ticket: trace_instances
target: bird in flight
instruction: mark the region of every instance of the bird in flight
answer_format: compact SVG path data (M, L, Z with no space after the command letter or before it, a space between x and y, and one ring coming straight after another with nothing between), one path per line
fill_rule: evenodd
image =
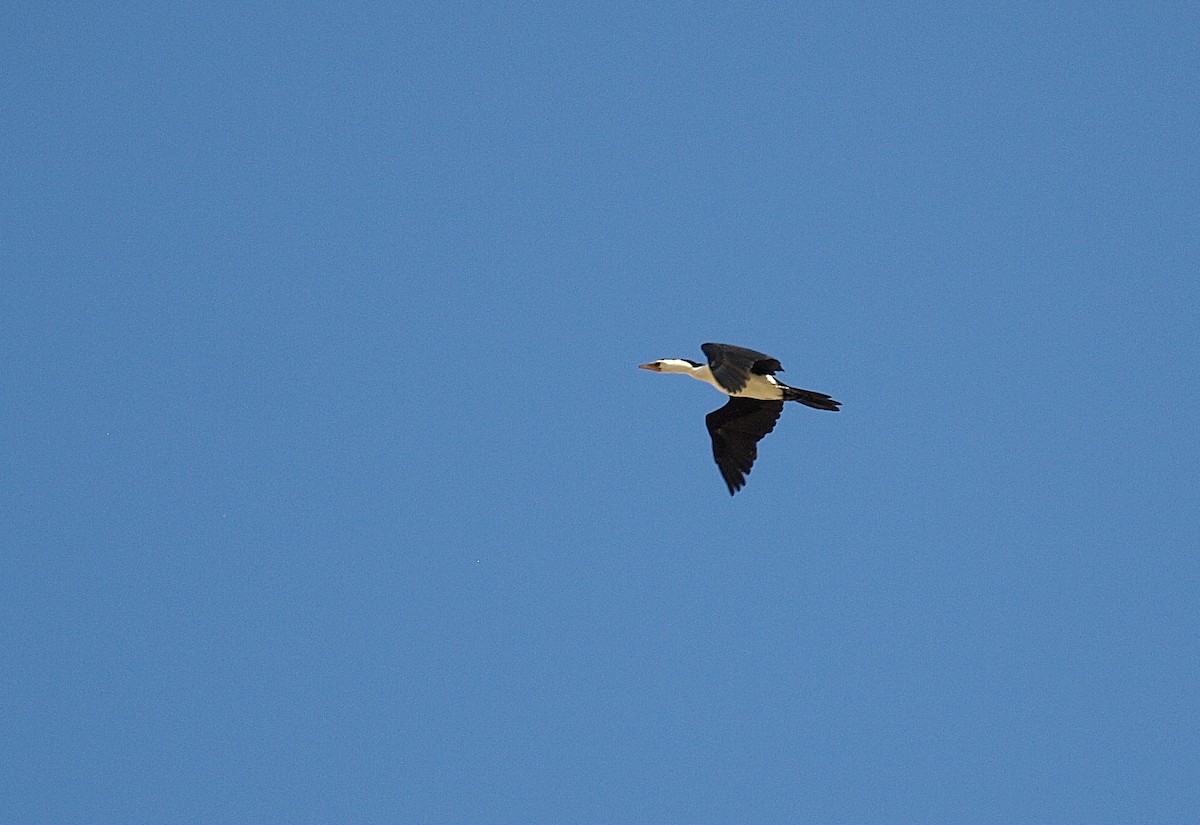
M713 456L731 495L742 488L756 458L758 442L773 430L786 401L795 401L818 410L839 411L840 403L822 393L791 387L777 380L773 375L784 370L778 359L750 349L721 343L704 343L701 348L708 360L707 365L684 359L663 359L639 365L640 369L664 373L679 373L707 383L731 398L726 405L706 415L706 424L712 440Z

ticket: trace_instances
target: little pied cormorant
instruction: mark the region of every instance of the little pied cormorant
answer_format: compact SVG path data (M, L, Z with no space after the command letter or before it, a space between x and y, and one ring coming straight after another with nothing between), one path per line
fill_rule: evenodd
M743 487L757 455L757 443L774 428L786 401L795 401L816 409L838 412L841 403L822 393L787 386L774 377L774 373L784 371L778 359L747 348L719 343L705 343L700 347L709 360L707 365L684 359L663 359L640 365L640 369L666 373L679 373L707 383L731 398L724 406L706 415L706 424L712 440L713 456L731 495Z

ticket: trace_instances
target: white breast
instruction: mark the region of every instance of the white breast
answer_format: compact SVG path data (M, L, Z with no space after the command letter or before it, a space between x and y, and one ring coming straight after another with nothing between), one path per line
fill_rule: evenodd
M783 392L775 378L769 375L751 375L748 383L741 391L731 394L736 397L743 397L761 400L780 400L783 396Z
M722 393L736 397L742 397L760 400L780 400L783 396L783 392L775 378L769 375L751 375L746 386L736 393L730 393L715 380L708 366L702 366L691 373L693 377L708 383Z

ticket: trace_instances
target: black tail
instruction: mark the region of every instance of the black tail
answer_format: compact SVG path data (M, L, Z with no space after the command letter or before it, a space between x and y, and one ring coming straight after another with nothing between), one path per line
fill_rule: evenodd
M785 386L783 388L783 401L795 401L816 409L830 411L839 411L841 403L822 393Z

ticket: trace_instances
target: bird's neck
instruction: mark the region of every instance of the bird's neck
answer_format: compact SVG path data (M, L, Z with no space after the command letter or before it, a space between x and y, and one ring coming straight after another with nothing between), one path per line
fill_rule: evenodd
M707 380L705 375L711 374L708 365L695 365L685 360L679 359L665 359L660 362L661 372L668 373L675 373L688 375L699 380Z
M709 365L696 365L682 359L662 362L662 371L667 372L683 374L707 384L724 393L726 392L715 379Z

